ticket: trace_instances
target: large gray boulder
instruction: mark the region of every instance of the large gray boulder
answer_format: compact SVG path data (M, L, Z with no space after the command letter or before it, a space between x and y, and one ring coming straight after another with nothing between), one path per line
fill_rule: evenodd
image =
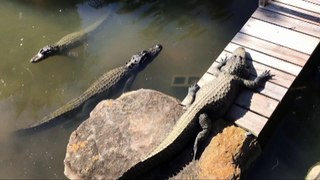
M171 130L176 121L183 112L181 105L179 105L180 101L174 98L152 90L141 89L137 91L126 93L115 100L106 100L99 103L91 113L89 118L80 125L71 135L67 149L66 156L64 161L65 167L65 175L71 179L109 179L118 177L126 170L136 163L145 156L164 139Z
M179 100L156 91L142 89L124 94L116 100L106 100L98 104L91 113L89 118L80 125L72 134L70 138L64 162L65 166L65 175L71 179L114 179L120 176L128 169L142 159L162 141L172 129L176 121L184 111ZM247 137L244 130L222 120L214 121L212 133L209 139L202 144L198 152L201 156L199 161L192 161L193 151L193 143L194 139L190 139L189 145L181 152L166 162L158 166L143 177L147 179L167 179L171 177L174 179L239 179L242 172L248 167L254 156L259 149L254 137ZM204 151L202 147L206 147Z

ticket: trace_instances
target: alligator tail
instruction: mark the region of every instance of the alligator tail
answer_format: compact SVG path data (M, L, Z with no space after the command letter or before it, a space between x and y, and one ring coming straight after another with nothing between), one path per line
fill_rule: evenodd
M65 114L74 110L81 106L85 101L89 99L92 95L85 92L80 96L71 100L66 104L48 115L44 117L39 121L32 124L25 128L15 131L14 134L19 135L26 135L34 133L34 132L43 130L51 127L56 125L60 123L62 123L62 118L59 117Z
M94 23L84 29L84 32L87 33L88 33L94 30L100 26L109 16L110 18L110 13L106 14L108 15L103 16L98 20Z

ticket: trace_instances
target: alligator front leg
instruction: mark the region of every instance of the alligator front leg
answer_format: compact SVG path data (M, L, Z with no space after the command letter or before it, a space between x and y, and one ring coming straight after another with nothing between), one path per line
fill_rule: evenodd
M220 72L221 67L223 67L226 63L228 59L228 56L225 56L225 58L221 58L221 62L216 66L213 68L213 70L212 74L217 77L218 75L221 71Z
M271 78L272 78L273 75L270 74L270 70L265 70L262 74L258 76L253 80L247 80L243 79L241 80L243 85L248 88L251 89L255 89L264 82Z
M199 89L200 87L196 84L193 85L188 88L188 93L186 97L186 102L183 104L186 104L182 106L184 106L183 109L188 109L194 101L195 99L196 93Z
M204 114L200 114L199 119L199 123L202 129L203 130L199 132L195 140L193 151L194 151L193 160L194 161L196 157L197 150L199 145L199 143L201 143L209 136L211 128L212 128L212 124L211 120L208 116L207 114L203 113Z
M123 88L122 93L128 92L130 89L136 77L136 75L133 75L129 77L126 81Z

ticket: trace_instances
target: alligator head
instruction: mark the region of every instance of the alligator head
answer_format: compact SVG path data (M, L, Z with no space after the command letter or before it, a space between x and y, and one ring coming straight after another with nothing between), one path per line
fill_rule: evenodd
M30 60L31 63L35 63L40 61L46 58L54 55L58 53L58 48L53 46L48 45L40 49L38 53Z
M126 63L126 67L130 69L135 69L142 70L160 53L162 49L162 45L158 44L155 45L150 48L151 49L141 51L138 53L132 56L130 60Z
M232 57L228 59L226 63L221 69L221 71L226 72L233 75L236 75L242 78L247 78L247 77L249 74L249 66L247 61L246 52L244 48L242 47L238 47L240 48L235 49L232 54Z

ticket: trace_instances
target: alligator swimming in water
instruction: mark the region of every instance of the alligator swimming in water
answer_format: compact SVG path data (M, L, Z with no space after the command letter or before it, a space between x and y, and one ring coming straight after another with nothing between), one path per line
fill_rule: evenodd
M270 71L265 71L253 80L246 79L249 73L249 67L246 61L246 53L244 48L237 48L233 53L231 57L224 60L215 68L214 75L216 78L201 87L197 93L194 100L189 100L188 102L192 103L185 112L179 119L173 129L169 134L149 155L126 171L119 179L131 179L141 177L141 175L151 169L163 162L171 158L182 150L192 138L196 137L194 145L194 159L196 156L198 145L209 133L211 122L207 114L210 113L210 119L216 119L221 117L225 114L232 104L236 96L240 91L242 86L251 89L257 88L262 83L271 77ZM195 86L189 89L188 97L193 97L198 88ZM197 134L199 127L199 123L202 130Z
M31 58L30 62L35 63L39 62L51 56L52 56L65 53L70 50L80 45L81 45L86 38L88 33L92 32L104 22L108 16L108 15L100 19L96 22L84 29L77 32L74 32L67 35L63 37L58 41L55 43L51 45L47 45L40 49L38 53L33 57Z
M111 70L104 74L97 80L83 93L78 97L73 99L55 111L46 116L42 119L26 128L18 130L15 134L24 134L24 132L33 132L43 127L47 127L53 124L58 120L60 120L59 117L80 107L89 100L100 97L105 97L111 94L119 89L123 89L127 90L132 83L138 73L144 69L148 64L152 62L162 50L162 46L159 44L152 46L149 50L144 50L132 56L130 60L124 65Z

